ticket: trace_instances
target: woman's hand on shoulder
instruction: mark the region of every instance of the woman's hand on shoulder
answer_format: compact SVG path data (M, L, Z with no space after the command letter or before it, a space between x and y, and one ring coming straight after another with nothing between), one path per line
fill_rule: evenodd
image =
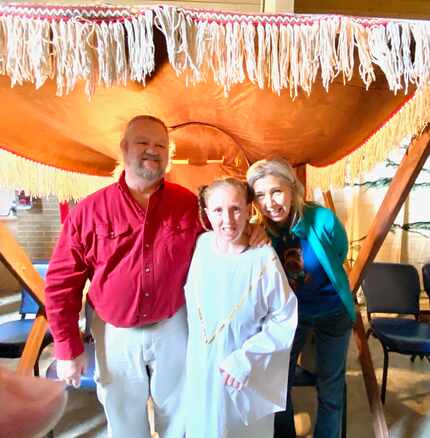
M248 224L246 231L249 237L249 246L254 248L263 246L271 243L270 239L265 230L263 226L258 224Z

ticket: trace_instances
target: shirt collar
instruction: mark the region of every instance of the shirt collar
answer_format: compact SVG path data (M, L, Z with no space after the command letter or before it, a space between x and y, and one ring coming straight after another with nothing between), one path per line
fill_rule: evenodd
M120 190L124 193L128 193L126 194L130 195L130 191L126 183L125 176L125 170L123 170L119 178L118 183ZM165 181L164 176L161 180L159 187L157 189L154 193L156 193L165 188Z

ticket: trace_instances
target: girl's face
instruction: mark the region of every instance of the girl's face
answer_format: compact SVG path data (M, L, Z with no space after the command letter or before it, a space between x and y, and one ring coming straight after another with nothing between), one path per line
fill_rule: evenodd
M242 236L247 225L250 213L250 206L246 204L245 193L241 188L226 184L217 186L210 191L206 200L207 208L205 209L207 216L218 239L230 243L238 243Z
M287 220L291 210L292 198L292 192L291 188L283 178L272 175L268 175L259 179L255 182L253 187L255 194L255 202L257 207L262 214L274 222L280 224L284 224Z

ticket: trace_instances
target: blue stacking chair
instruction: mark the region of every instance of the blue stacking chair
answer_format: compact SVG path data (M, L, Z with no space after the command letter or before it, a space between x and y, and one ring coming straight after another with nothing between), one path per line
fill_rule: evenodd
M19 358L22 354L24 347L33 324L34 319L38 312L40 307L39 303L35 300L26 288L21 288L21 302L19 310L20 319L15 320L0 324L0 357L7 358ZM53 342L52 336L48 330L44 337L34 368L35 377L39 375L39 357L43 349L49 344ZM42 261L40 262L33 262L33 265L43 279L45 278L48 267L48 261Z
M383 375L381 389L381 401L385 403L386 390L389 360L389 353L393 352L415 356L428 356L430 352L430 324L419 321L419 305L420 285L418 273L415 267L409 264L391 263L372 263L367 270L362 285L363 292L366 298L368 319L370 324L367 336L371 334L380 341L384 354ZM398 317L371 316L375 313L382 314L398 314ZM412 320L403 317L407 315L414 316Z
M84 344L87 360L87 368L85 372L81 377L80 387L76 389L87 391L96 391L96 384L94 379L95 367L95 345L90 331L92 315L92 309L89 304L85 304L85 329L83 337ZM46 377L52 379L57 379L57 363L55 359L48 367L46 373Z

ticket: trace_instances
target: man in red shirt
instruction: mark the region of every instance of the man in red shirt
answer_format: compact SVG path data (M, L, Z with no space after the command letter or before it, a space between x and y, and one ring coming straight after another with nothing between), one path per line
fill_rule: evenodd
M198 217L197 199L189 190L163 179L169 157L169 139L167 129L163 122L150 116L137 116L128 123L121 145L125 169L118 182L91 195L79 203L68 216L49 265L46 282L46 312L53 336L58 376L68 383L77 386L86 361L78 325L79 313L82 302L82 292L87 279L92 283L87 298L95 313L92 329L96 344L96 376L98 396L104 407L108 422L108 436L124 438L150 437L146 406L150 393L154 402L156 425L160 438L181 438L184 434L180 398L184 375L187 332L183 289L196 239L202 230Z

